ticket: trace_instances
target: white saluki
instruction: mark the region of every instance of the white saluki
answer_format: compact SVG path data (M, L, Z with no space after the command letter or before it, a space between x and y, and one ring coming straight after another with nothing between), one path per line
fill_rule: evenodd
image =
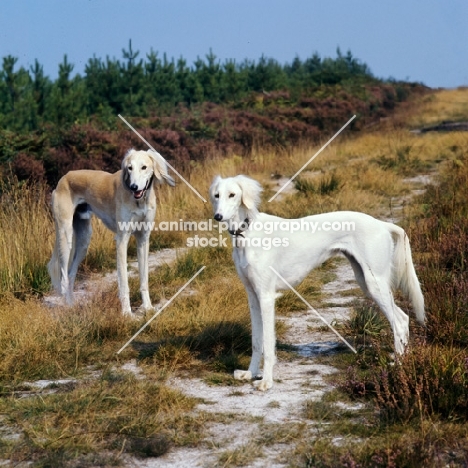
M152 308L148 290L148 265L150 226L154 220L156 212L156 198L153 180L165 181L173 186L175 180L168 174L166 162L160 154L154 151L137 151L132 149L127 152L122 162L122 169L113 174L102 171L90 170L71 171L61 178L52 195L52 208L56 231L55 247L48 268L54 288L65 298L67 304L73 304L73 288L79 265L86 255L92 234L91 219L92 212L102 220L106 227L116 233L117 265L119 295L123 314L131 314L127 266L127 247L131 234L136 236L142 309L147 310ZM132 231L131 222L150 223L144 228Z
M408 238L403 229L391 223L383 222L363 213L344 211L309 216L298 220L281 218L258 212L258 206L262 189L259 183L243 175L223 179L217 175L210 188L210 196L214 211L214 220L231 223L229 231L233 239L233 259L238 273L247 291L252 325L252 357L248 371L235 370L234 377L240 380L254 379L260 375L260 363L263 352L263 378L253 383L262 391L272 388L275 359L275 336L274 309L277 290L288 289L286 282L293 286L301 282L310 271L334 255L342 253L351 263L357 282L365 293L375 300L390 322L394 335L395 351L400 354L404 352L409 336L409 318L394 302L392 288L400 288L410 299L419 322L425 323L424 300L414 268Z

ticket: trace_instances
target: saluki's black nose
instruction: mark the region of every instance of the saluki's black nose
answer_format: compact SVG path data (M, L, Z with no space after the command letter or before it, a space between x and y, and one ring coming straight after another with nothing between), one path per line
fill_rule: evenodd
M138 185L134 183L130 185L130 189L134 192L138 190Z
M218 213L214 215L214 219L219 222L220 221L223 219L222 215Z

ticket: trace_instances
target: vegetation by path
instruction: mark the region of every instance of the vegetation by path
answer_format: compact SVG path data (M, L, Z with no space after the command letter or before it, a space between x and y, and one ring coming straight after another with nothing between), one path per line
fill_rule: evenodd
M289 319L304 308L287 295L278 302L278 314L286 318L278 323L280 365L311 371L293 384L306 392L295 408L295 420L271 423L266 416L285 409L273 394L265 396L271 406L262 407L247 383L239 386L232 378L233 369L247 366L250 353L249 317L246 298L227 249L217 248L190 250L172 265L158 269L150 278L154 302L170 297L203 264L209 265L192 286L196 293L178 298L120 357L115 352L142 324L122 320L115 287L101 292L90 301L72 308L46 308L39 297L49 286L43 273L50 253L53 230L47 207L47 191L24 185L4 185L0 206L0 265L8 265L2 277L0 307L0 459L37 466L124 466L144 456L158 459L180 451L211 450L218 466L256 466L265 460L292 467L321 466L455 466L465 464L468 454L466 338L467 323L466 268L466 204L468 137L466 133L414 135L407 130L432 123L435 115L445 118L460 117L460 98L465 99L466 90L439 92L365 132L337 142L304 173L300 191L288 193L274 204L267 204L277 181L270 176L290 177L318 148L303 146L292 151L255 153L247 157L218 158L190 167L190 181L205 194L214 174L248 173L266 186L262 209L288 218L338 209L355 209L386 218L391 217L396 203L407 200L398 215L410 235L417 270L426 296L428 322L425 330L411 323L411 347L399 365L391 365L389 331L377 310L365 302L356 302L353 318L341 328L358 347L358 356L342 351L313 358L298 357L291 335L294 325ZM205 206L181 185L174 190L159 189L159 220L206 219L212 216L210 206ZM331 310L356 293L352 285L337 298L323 295L321 286L334 280L332 264L312 273L299 290L313 304ZM253 398L257 413L249 417L211 411L210 401L187 387L187 376L234 405ZM99 269L102 260L116 257L112 236L98 226L82 276ZM153 248L184 246L184 232L166 232L153 235ZM249 440L236 445L233 435L223 440L212 435L228 425L236 431L256 427L259 431L244 434ZM421 189L421 182L404 180L430 172L436 185L427 188L422 198L407 199L413 187ZM339 369L323 382L314 382L317 369L309 366ZM36 389L35 380L67 379L46 389ZM335 388L320 399L309 398L331 387ZM127 367L129 361L136 363L137 374Z

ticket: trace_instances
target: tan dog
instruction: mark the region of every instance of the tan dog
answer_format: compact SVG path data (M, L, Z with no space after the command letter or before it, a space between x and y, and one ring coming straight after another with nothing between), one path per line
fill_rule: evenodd
M86 254L92 234L91 219L92 212L102 220L106 227L116 233L117 267L119 294L123 314L131 314L127 267L127 247L131 234L136 236L142 308L146 310L152 308L148 290L148 261L150 228L133 231L126 223L141 222L152 224L156 213L156 197L153 182L155 178L160 182L166 181L171 186L175 185L173 178L168 175L166 162L160 154L154 151L138 151L131 149L125 156L122 162L122 169L113 174L102 171L88 170L71 171L61 178L52 195L52 208L56 230L56 238L54 250L48 268L54 288L65 298L67 304L73 304L73 289L78 267Z

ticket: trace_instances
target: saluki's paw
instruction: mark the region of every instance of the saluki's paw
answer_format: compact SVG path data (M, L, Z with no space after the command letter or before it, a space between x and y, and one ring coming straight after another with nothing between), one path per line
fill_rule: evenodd
M252 380L252 375L251 371L247 370L248 371L239 370L235 370L234 373L234 378L237 380Z
M135 313L139 316L143 317L144 316L149 312L153 312L157 309L150 304L148 305L142 305L137 309Z
M144 309L140 307L141 308L136 309L131 315L133 319L137 320L146 318L147 313L151 311L147 309Z
M389 354L389 358L388 365L391 366L397 366L402 365L401 355L395 353L391 353Z
M272 388L273 384L272 380L268 380L262 379L260 380L254 381L253 384L256 388L257 390L265 392L271 388Z
M123 310L122 312L123 316L127 319L134 320L138 320L142 317L140 314L136 313L132 313L131 308L129 311Z

